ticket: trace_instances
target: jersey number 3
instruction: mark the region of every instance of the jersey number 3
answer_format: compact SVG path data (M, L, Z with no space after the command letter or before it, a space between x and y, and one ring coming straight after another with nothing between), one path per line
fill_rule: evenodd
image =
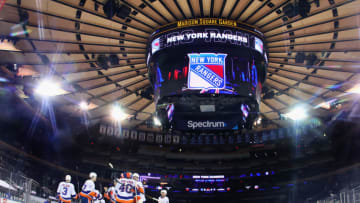
M68 189L69 188L65 187L63 189L62 195L66 195L68 191Z

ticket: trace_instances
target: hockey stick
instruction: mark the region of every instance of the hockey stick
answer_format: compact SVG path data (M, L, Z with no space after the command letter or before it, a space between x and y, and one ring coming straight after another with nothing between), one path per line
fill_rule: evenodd
M153 200L158 202L159 200L156 198L149 195L147 195L145 194L146 197Z

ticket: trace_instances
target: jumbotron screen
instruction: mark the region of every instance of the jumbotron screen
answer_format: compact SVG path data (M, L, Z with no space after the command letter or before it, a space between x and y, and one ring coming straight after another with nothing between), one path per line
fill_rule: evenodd
M256 96L256 89L265 80L265 75L267 58L261 33L250 27L235 22L230 20L212 19L194 19L177 22L175 29L169 27L157 30L152 36L148 54L148 64L151 69L150 74L151 81L154 86L156 100L166 96L188 94L227 94L249 96L250 92L252 96Z
M258 104L259 104L262 85L265 79L267 62L267 55L262 33L255 29L254 27L231 20L218 19L212 18L202 18L200 19L192 19L179 21L160 28L151 35L148 46L147 59L150 80L154 90L155 101L158 105L170 103L172 98L176 98L186 95L197 95L204 98L208 95L224 95L232 97L240 97L249 99Z

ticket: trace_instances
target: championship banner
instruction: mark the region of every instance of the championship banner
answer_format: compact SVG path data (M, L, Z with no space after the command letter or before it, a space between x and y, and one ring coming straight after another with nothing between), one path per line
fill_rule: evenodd
M176 135L174 136L173 137L173 143L175 144L179 144L180 142L180 136Z
M131 140L137 140L137 138L138 132L133 130L132 132L131 130L131 136L130 134Z
M113 135L114 133L114 128L107 128L107 133L106 131L107 135Z
M155 140L157 144L161 144L163 141L163 135L161 134L157 134Z
M144 132L139 132L139 141L144 142L146 141L146 133Z
M166 135L165 136L165 144L171 144L172 136L168 134Z
M213 144L254 144L265 143L278 140L280 139L284 139L290 135L294 135L301 136L308 134L309 130L313 129L312 125L295 128L283 128L274 130L270 130L259 132L255 132L243 134L219 134L215 133L207 134L208 133L200 134L189 133L185 134L159 134L161 133L156 134L152 132L139 131L135 130L124 129L110 125L100 124L98 131L100 135L111 137L115 137L123 140L127 140L151 143L154 144L173 144L177 145L179 144L186 145L190 144L194 145Z
M120 138L122 134L121 128L114 128L114 136Z
M100 134L105 135L107 130L107 127L109 126L104 125L100 125L99 132Z
M147 136L147 140L146 138L147 142L152 143L154 142L154 134L152 133L148 133Z
M202 53L201 53L199 54L188 54L189 60L189 70L188 85L188 89L224 89L226 84L225 77L225 59L227 54Z
M268 141L270 136L268 132L266 132L262 134L262 140L263 142L267 142Z
M228 143L230 144L234 144L234 136L230 135L228 137Z
M126 129L124 129L122 133L123 137L123 138L128 139L129 139L130 135L130 131Z

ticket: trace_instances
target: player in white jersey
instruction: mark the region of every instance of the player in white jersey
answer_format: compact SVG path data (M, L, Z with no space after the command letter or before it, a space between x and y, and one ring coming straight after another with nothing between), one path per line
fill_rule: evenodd
M136 201L136 192L141 188L138 188L135 180L131 179L131 174L129 171L125 176L124 178L120 178L115 187L115 199L117 203L135 203Z
M136 182L138 190L137 188L136 192L137 190L137 203L142 203L146 201L145 194L145 189L141 181L139 181L139 174L135 173L134 173L132 177Z
M80 197L81 203L93 203L93 199L97 199L99 197L99 193L98 192L95 188L95 182L97 178L97 174L93 172L92 171L89 175L90 179L86 180L84 184L80 193Z
M59 203L71 203L72 199L77 199L77 196L74 185L71 182L71 176L66 174L65 181L60 182L57 189L57 198L59 201Z
M110 201L110 203L116 203L115 196L114 197L115 193L115 186L117 183L117 179L114 179L113 185L108 188L106 187L104 187L105 193L104 192L104 197Z
M105 203L105 201L102 195L101 194L98 190L95 191L99 194L97 198L93 199L93 203Z
M161 190L161 195L158 199L158 203L169 203L169 198L165 195L167 195L167 191L165 190Z

